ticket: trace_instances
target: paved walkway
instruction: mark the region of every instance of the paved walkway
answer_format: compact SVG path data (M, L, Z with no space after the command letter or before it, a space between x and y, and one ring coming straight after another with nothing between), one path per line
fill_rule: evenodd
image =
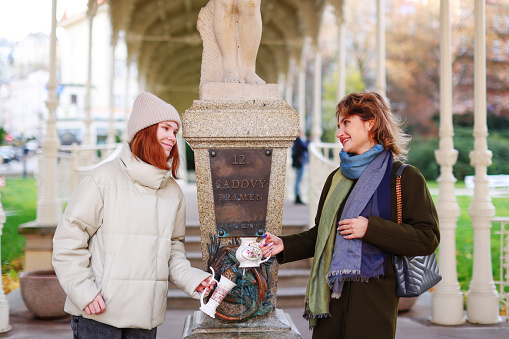
M402 314L398 318L396 339L442 339L451 338L474 339L484 338L495 339L509 339L509 322L493 325L475 325L468 323L456 326L440 326L431 324L428 320L431 314L431 293L426 293L420 297L410 311ZM17 289L7 295L10 309L10 324L13 330L0 334L0 338L33 339L68 339L73 337L70 327L70 318L47 320L35 319L26 308L22 300L20 290ZM181 339L185 318L195 312L192 310L167 310L165 323L158 328L158 339ZM289 308L283 310L291 316L291 317L304 339L311 339L311 333L308 329L307 321L302 318L303 308Z

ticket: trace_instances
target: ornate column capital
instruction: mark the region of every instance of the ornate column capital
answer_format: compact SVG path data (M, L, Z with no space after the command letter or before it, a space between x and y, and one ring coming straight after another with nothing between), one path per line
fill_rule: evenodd
M458 155L458 151L455 149L448 149L446 150L440 149L436 150L435 151L435 157L437 161L438 164L444 166L449 166L451 167L456 164Z
M54 99L47 98L49 99L45 101L46 106L50 112L55 112L59 104L58 100Z
M492 164L491 160L493 155L491 151L487 150L475 150L469 152L470 162L471 166L475 167L479 166L488 167Z

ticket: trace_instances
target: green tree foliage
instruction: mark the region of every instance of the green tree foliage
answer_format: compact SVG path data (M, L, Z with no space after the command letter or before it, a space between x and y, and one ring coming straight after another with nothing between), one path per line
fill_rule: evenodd
M412 165L418 168L427 180L436 180L439 174L439 168L436 161L429 161L435 158L434 153L436 149L438 149L438 138L432 138L424 139L420 137L416 137L412 139L410 145L410 149L407 162Z
M453 173L455 177L459 180L464 180L465 176L474 174L474 168L470 164L470 159L469 155L471 150L472 152L474 145L474 140L472 136L472 127L467 127L455 126L454 129L454 138L453 136L454 147L458 152L458 158L456 163L453 167Z
M406 116L413 126L413 130L421 135L428 136L435 133L430 117L439 107L439 83L440 79L439 72L440 49L439 28L439 1L433 0L428 2L415 3L415 11L403 14L397 10L388 13L388 27L386 35L387 43L387 95L394 102L398 103L399 113Z
M501 115L488 114L487 117L488 133L489 132L487 140L488 148L493 153L492 163L488 168L488 175L505 174L509 174L509 132L507 128L509 125L509 118ZM454 167L454 174L458 179L463 180L464 176L475 174L474 168L470 164L469 152L473 150L474 144L473 130L474 120L473 113L469 112L467 113L453 116L454 128L454 147L460 152L457 163Z
M488 170L488 175L495 174L509 174L509 136L507 132L505 136L499 132L495 132L488 137L488 146L489 150L493 153L492 163Z

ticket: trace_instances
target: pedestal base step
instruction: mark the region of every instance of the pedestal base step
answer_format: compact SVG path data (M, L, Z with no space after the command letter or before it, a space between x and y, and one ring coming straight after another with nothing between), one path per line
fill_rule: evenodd
M185 323L182 338L188 339L207 338L219 338L223 339L234 338L262 338L266 337L282 339L302 339L302 336L293 322L289 314L280 309L276 309L273 315L268 317L256 317L245 322L241 323L222 323L215 319L210 318L200 311L193 312L195 313L187 317Z

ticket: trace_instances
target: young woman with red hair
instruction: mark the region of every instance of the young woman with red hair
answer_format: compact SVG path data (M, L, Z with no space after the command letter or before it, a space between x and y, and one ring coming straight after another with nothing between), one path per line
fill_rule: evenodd
M212 287L209 281L210 274L192 267L186 257L183 241L185 236L185 203L182 191L175 180L180 162L176 137L181 125L179 114L172 106L150 93L143 92L136 98L128 123L128 139L120 155L115 159L96 168L83 177L70 200L55 233L53 241L53 264L60 283L67 295L65 311L72 315L71 324L74 338L156 338L157 327L164 322L167 303L168 279L193 298L199 298L199 293Z

